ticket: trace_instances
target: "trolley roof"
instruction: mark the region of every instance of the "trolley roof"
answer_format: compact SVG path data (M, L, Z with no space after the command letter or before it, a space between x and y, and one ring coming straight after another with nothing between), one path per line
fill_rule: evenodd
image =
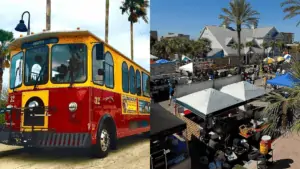
M9 44L9 49L11 50L20 49L23 43L37 41L43 39L52 38L62 36L90 36L101 42L102 42L107 46L115 51L119 54L121 55L130 62L134 63L136 65L148 73L150 72L148 71L142 67L132 60L127 57L119 51L107 43L105 42L94 34L87 30L76 30L72 31L48 31L42 32L35 34L29 35L22 37L16 39ZM149 60L150 62L150 57Z

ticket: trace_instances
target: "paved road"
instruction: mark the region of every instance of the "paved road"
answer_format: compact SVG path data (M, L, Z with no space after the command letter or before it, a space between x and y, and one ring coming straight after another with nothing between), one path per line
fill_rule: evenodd
M119 141L119 149L110 153L109 156L103 159L94 159L89 157L88 151L82 150L43 150L39 152L29 153L24 152L23 148L17 147L7 146L0 143L0 169L67 169L132 169L140 169L149 168L149 159L150 149L149 140L144 137L140 136L135 136L133 137L126 138Z

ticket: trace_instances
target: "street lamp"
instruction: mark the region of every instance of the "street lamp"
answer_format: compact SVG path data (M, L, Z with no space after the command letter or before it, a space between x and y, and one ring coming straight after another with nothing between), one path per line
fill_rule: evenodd
M30 35L30 13L27 11L23 12L21 19L19 23L16 27L15 30L19 32L27 32L27 35ZM24 22L23 17L26 12L28 14L28 29L26 26Z

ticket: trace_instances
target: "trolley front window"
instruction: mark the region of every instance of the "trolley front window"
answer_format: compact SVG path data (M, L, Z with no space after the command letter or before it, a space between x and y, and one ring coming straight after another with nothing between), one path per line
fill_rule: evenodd
M49 50L48 46L39 46L41 47L37 47L29 49L26 50L25 59L25 77L24 75L25 81L25 85L33 85L38 84L36 85L45 84L48 82L48 69L49 61L48 56Z
M86 81L87 79L87 48L85 44L57 44L52 47L52 60L51 81L54 83L81 83Z
M22 77L23 73L22 69L23 61L23 52L19 52L19 53L13 56L11 61L10 76L10 89L14 89L21 86L22 84Z

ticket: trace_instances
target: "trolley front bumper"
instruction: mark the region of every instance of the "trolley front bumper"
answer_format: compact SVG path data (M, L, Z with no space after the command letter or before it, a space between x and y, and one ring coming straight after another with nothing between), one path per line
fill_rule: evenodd
M9 129L2 129L2 131L0 131L0 143L8 145L25 146L29 147L50 148L87 148L91 146L91 134L89 133L59 133L47 131L43 131L23 132L19 132L13 131Z

